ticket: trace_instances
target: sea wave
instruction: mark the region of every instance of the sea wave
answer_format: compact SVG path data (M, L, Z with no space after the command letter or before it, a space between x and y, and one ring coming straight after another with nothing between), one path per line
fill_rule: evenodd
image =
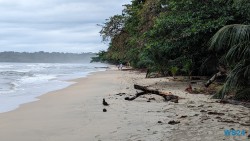
M30 73L32 72L19 70L17 71L1 71L0 74L2 76L17 76L15 77L22 76L31 76L34 74Z
M88 64L90 63L82 64L73 64L45 63L4 63L0 63L0 113L12 110L16 108L21 104L37 100L36 96L37 97L47 92L63 88L72 84L74 82L64 81L68 80L86 76L92 72L104 70L105 69L100 69L94 68L100 66L106 66L102 64Z

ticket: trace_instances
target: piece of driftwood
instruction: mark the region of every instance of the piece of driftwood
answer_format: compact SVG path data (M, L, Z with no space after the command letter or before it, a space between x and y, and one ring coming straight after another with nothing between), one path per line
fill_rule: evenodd
M146 86L142 86L135 84L134 83L134 88L138 90L140 90L143 92L138 93L134 96L130 98L131 97L126 97L125 100L127 100L131 101L142 95L149 94L154 94L162 97L166 100L164 101L171 101L177 103L178 103L178 101L179 97L174 95L161 92L159 90L155 89L151 89Z
M175 124L179 124L181 122L179 121L172 120L168 122L168 124L175 125Z
M221 115L221 116L226 114L222 113L216 112L209 112L206 114L213 115Z
M147 94L146 92L141 92L139 93L138 93L134 96L130 98L131 97L126 97L125 100L131 101L142 95Z
M213 78L211 78L206 82L205 87L209 87L209 85L213 83L217 78L223 76L227 76L227 70L225 66L224 65L220 65L218 68L219 72L218 72L211 77Z
M239 122L227 119L220 119L222 120L218 120L218 122L222 122L231 123L239 123Z

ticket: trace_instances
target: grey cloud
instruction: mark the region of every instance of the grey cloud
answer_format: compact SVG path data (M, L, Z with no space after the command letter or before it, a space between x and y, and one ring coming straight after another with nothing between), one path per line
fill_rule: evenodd
M115 0L104 0L102 1L92 0L20 0L0 0L0 51L43 51L78 52L96 52L107 48L107 45L103 44L99 35L100 27L96 26L96 24L103 23L105 19L115 14L120 14L122 9L122 5L130 2L131 1Z

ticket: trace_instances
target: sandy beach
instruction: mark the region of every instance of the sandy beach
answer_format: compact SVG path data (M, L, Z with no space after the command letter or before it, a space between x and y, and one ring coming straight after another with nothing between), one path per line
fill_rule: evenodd
M250 140L246 138L250 133L250 109L241 105L234 105L217 103L215 99L210 99L211 95L195 94L189 94L184 91L189 82L177 82L167 78L156 78L146 79L145 74L134 71L120 71L113 69L105 71L93 73L87 77L74 80L76 83L64 89L48 93L40 97L38 101L21 105L20 108L13 111L0 114L0 140L3 141L224 141L235 141ZM134 84L149 85L162 91L169 92L182 98L177 103L171 102L165 102L162 97L151 95L142 96L132 101L127 101L123 98L135 95L137 91L133 87ZM244 130L247 132L245 136L224 136L224 129L233 129L238 130ZM104 97L110 106L102 106L102 100ZM171 125L167 123L172 120L179 121L179 124ZM200 84L198 83L193 86L197 88ZM103 112L104 107L108 112Z

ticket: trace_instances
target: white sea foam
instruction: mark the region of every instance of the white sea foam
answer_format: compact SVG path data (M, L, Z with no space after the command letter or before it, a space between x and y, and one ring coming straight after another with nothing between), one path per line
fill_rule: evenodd
M0 112L7 112L18 108L21 104L29 102L38 100L37 97L48 92L56 90L61 89L70 85L74 82L69 82L64 80L68 80L87 76L90 72L101 71L105 69L100 69L94 68L100 66L106 66L103 64L68 64L46 63L0 63Z

